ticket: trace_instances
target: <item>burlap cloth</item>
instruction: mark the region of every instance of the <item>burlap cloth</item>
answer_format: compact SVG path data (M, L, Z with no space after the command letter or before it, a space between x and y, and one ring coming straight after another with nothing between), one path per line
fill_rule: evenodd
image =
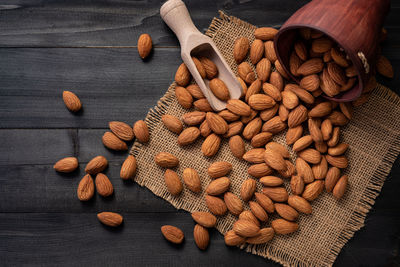
M336 201L331 194L325 192L316 200L312 202L313 210L312 215L301 215L298 220L300 226L299 231L287 236L277 236L267 244L257 245L242 245L243 250L268 258L287 266L297 265L306 266L324 266L333 264L342 247L364 224L365 218L380 190L400 150L400 98L387 88L379 85L374 91L368 103L356 109L350 124L343 128L341 140L351 145L348 152L349 166L345 171L349 176L349 186L344 196L340 201ZM186 188L179 197L172 197L166 189L163 176L164 170L154 163L154 157L158 152L167 151L177 156L180 161L177 171L180 176L187 166L196 169L200 174L203 190L211 180L207 174L207 167L214 161L226 161L232 163L234 169L229 176L231 180L231 191L238 195L243 181L250 177L247 173L248 163L238 160L231 154L227 141L223 141L219 152L212 158L204 157L200 151L202 140L199 140L192 145L185 147L177 146L177 136L165 128L160 119L163 114L169 114L181 117L187 110L182 109L174 95L175 82L173 83L154 109L150 110L146 118L151 134L150 142L146 145L135 143L131 151L137 158L138 169L135 181L142 186L146 186L156 195L170 202L174 207L188 211L208 211L204 199L204 190L197 195ZM206 34L212 38L234 71L236 71L236 64L233 59L232 52L235 39L239 36L245 36L252 40L255 27L237 18L228 16L220 12L220 18L214 18ZM228 232L236 218L229 213L219 218L216 227L221 233ZM275 137L275 141L284 143L284 133ZM262 186L258 183L259 191ZM247 149L251 148L247 143Z

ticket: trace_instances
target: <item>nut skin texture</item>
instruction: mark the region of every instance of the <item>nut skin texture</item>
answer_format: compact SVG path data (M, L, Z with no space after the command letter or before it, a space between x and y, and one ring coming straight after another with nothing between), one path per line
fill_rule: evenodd
M184 234L181 229L178 228L174 226L169 225L165 225L161 227L161 231L163 235L168 241L173 243L176 244L180 244L182 243L184 238Z
M56 162L53 167L57 172L68 173L72 172L77 169L78 165L78 159L75 157L66 157Z
M212 214L208 212L202 212L198 211L200 212L193 212L192 215L193 220L204 227L211 228L215 226L216 224L216 217Z
M63 94L63 100L68 110L69 110L72 112L78 112L82 107L82 106L81 102L77 95L72 92L68 91L64 91Z
M229 230L225 235L224 237L225 243L228 246L237 246L244 243L246 239L245 237L242 237L237 234L232 230Z
M104 196L102 197L107 197L113 194L113 186L108 177L105 175L101 173L98 173L96 176L95 182L96 186L96 189L99 195Z
M167 129L174 133L179 134L182 132L183 128L182 122L176 117L171 115L163 115L162 118L163 123Z
M120 175L121 179L126 180L130 179L134 177L136 173L137 165L136 159L133 155L129 155L126 159L122 165L120 172Z
M227 211L227 207L224 201L223 200L219 198L214 196L206 195L205 198L206 204L211 213L212 213L217 216L221 216L224 215Z
M121 225L123 221L123 217L120 214L112 212L100 212L102 213L98 213L97 216L98 220L105 225L112 227L117 227Z
M128 148L127 144L117 137L114 133L110 132L105 132L102 138L103 145L112 150L121 151L127 150Z
M183 188L182 182L181 181L177 173L169 169L167 169L164 174L164 180L168 190L172 195L177 196L182 192Z
M297 223L288 221L283 219L277 219L273 221L272 220L271 225L274 230L276 234L280 234L284 235L292 233L298 230L299 225Z
M94 183L92 177L88 174L86 174L81 180L78 186L77 193L78 199L81 201L87 201L91 199L93 197L95 189L94 187Z
M159 152L155 157L155 163L161 167L168 168L172 168L178 166L179 162L179 159L170 153L166 152Z
M187 188L193 192L197 193L201 191L201 183L200 178L196 170L191 168L186 168L183 172L182 177Z
M85 168L85 172L89 174L94 175L106 169L108 165L108 163L107 159L103 156L96 156L96 157L89 161Z
M123 122L116 121L113 121L109 122L109 127L112 132L119 138L124 141L131 141L134 137L133 129L127 124Z
M139 120L134 124L133 129L135 135L137 140L142 143L146 143L149 142L150 138L149 135L149 131L147 125L143 120Z
M209 234L208 229L198 224L196 224L194 228L193 236L196 244L199 249L204 250L208 247L209 241Z
M145 59L150 53L152 49L152 40L149 34L143 34L139 36L138 43L137 42L139 56L143 59Z

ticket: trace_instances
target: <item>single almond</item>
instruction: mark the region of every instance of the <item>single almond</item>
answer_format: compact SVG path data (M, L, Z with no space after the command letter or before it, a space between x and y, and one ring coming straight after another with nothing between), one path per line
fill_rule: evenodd
M260 112L260 118L264 121L268 121L273 118L274 118L278 110L279 106L280 105L276 105L271 108L267 109L266 109ZM280 121L283 121L281 118Z
M339 144L334 147L330 147L328 150L328 154L332 156L337 156L341 155L345 153L349 146L348 144L342 143L340 144Z
M272 107L275 106L276 102L275 101L271 96L263 94L254 94L249 97L248 102L251 108L255 110L264 110Z
M245 103L242 101L238 99L229 99L227 102L227 106L226 106L229 111L240 116L248 116L252 113L251 112L250 106L249 106Z
M290 183L291 190L294 195L299 195L303 193L304 187L304 179L299 175L296 175L292 176Z
M261 205L256 202L250 200L249 205L252 212L255 216L256 218L262 222L266 222L268 220L268 216L266 212L262 207Z
M186 125L193 126L201 124L204 120L206 116L206 114L205 112L197 111L192 111L194 112L189 112L184 114L182 117L182 119Z
M288 124L289 128L297 127L297 126L301 124L305 121L307 120L307 115L308 113L307 108L302 105L299 105L291 111L288 116Z
M222 161L218 161L220 162L216 162L212 163L208 169L208 173L211 178L218 178L228 174L232 169L232 164L228 163L230 162Z
M245 237L242 237L235 233L235 231L231 230L229 230L224 236L224 240L226 245L229 246L237 246L244 243L246 239Z
M199 249L204 250L208 247L209 241L209 234L208 229L198 224L196 224L194 228L193 235L194 239L196 244Z
M346 84L347 82L347 78L345 73L343 69L339 65L334 62L329 62L327 65L327 69L328 73L335 83L336 83L342 86Z
M342 169L347 168L348 164L348 160L346 156L340 155L341 156L336 156L326 155L326 159L330 165L334 166L335 167L340 168Z
M103 156L96 156L96 157L89 161L85 168L85 172L89 174L95 175L96 174L103 171L108 165L108 163L107 159Z
M123 220L123 218L120 214L112 212L102 212L97 214L97 217L100 222L108 226L112 227L116 227L122 224Z
M286 108L290 110L295 108L299 103L299 100L296 94L295 94L291 91L284 91L281 93L282 99L282 103Z
M200 225L201 225L204 227L211 228L215 226L216 224L216 217L210 213L208 212L202 212L198 211L200 212L193 212L191 215L194 221Z
M306 135L302 137L295 142L292 149L294 150L292 151L298 152L305 149L310 146L313 142L311 135Z
M307 104L313 104L315 100L314 96L307 91L308 90L303 89L297 85L295 84L288 84L285 86L285 90L293 92L298 98Z
M260 61L264 54L264 44L262 40L256 39L255 39L251 45L250 48L250 61L251 61L253 65L255 65Z
M255 38L259 39L264 41L273 40L275 36L278 32L278 30L271 27L261 27L256 29L255 28L254 34Z
M152 49L152 40L149 34L141 34L138 40L137 46L138 52L141 58L144 59L149 55Z
M347 175L343 175L337 182L333 189L333 195L336 199L340 199L344 194L345 193L348 182L348 177Z
M149 131L146 122L142 121L144 120L139 120L134 124L133 129L135 135L137 140L142 143L146 143L149 142L150 138L149 137Z
M214 134L210 134L204 141L202 145L201 150L204 155L208 157L212 157L213 156L218 152L221 142L221 138L217 135L213 133Z
M267 132L262 132L253 136L253 137L251 140L251 145L256 148L258 147L262 147L268 143L272 138L273 136L271 133ZM261 130L261 126L260 124L260 128Z
M323 37L313 40L312 45L312 51L314 51L316 53L324 53L328 51L332 48L333 42L332 40L326 37Z
M133 178L133 177L136 173L137 165L136 159L133 155L129 155L125 160L121 167L120 174L121 179L125 180Z
M78 159L75 157L66 157L56 162L53 167L57 172L68 173L72 172L78 168Z
M191 168L186 168L183 172L182 177L185 184L187 188L193 192L197 193L201 191L201 185L200 178L197 171L195 169Z
M245 139L250 140L256 135L259 133L262 127L262 121L260 118L256 117L256 118L249 122L243 130L242 134Z
M329 119L325 119L321 124L321 131L323 138L324 141L328 141L331 138L333 129L331 121Z
M183 62L178 68L175 75L175 79L176 83L180 86L187 86L189 83L191 79L191 75L187 67Z
M235 233L243 237L252 237L258 235L260 228L254 223L248 220L238 219L233 225L233 231L235 231Z
M108 177L105 175L101 173L97 173L95 181L96 189L100 196L107 197L113 194L113 186Z
M338 48L334 47L332 48L331 49L331 56L334 62L338 64L340 66L345 68L349 66L349 62L346 60L346 56L344 52L345 51L340 51Z
M133 129L127 124L123 122L115 121L111 121L113 122L109 122L109 127L112 132L119 138L125 141L131 141L134 137Z
M207 112L206 117L207 123L214 133L219 134L223 134L227 132L228 130L228 125L226 121L220 116L216 114L211 112Z
M250 44L248 39L245 37L241 37L237 39L236 40L234 44L233 53L233 55L235 60L238 64L242 62L245 59L250 48Z
M189 127L182 131L180 135L178 137L177 141L179 146L185 146L191 144L197 140L197 139L200 135L200 130L196 127Z
M213 111L213 110L208 101L206 98L202 98L204 99L200 99L193 102L194 107L198 110L200 111L207 112Z
M310 183L314 181L314 175L310 166L305 160L300 157L299 156L296 160L296 169L299 176L301 176L306 184Z
M246 95L247 91L247 85L245 81L241 78L238 76L237 75L237 80L238 80L242 88L242 92L241 96L242 96Z
M230 182L229 178L225 177L221 177L214 180L208 185L206 189L206 193L210 195L218 195L222 194L228 190L230 186Z
M273 71L270 76L270 78L269 83L270 83L275 86L278 90L282 92L284 85L283 79L279 72L275 71Z
M271 71L271 63L267 58L263 58L257 63L256 67L256 71L258 79L259 79L263 82L265 82L269 79Z
M248 62L243 62L238 65L238 74L240 78L244 80L247 84L249 84L253 83L256 79L255 73L254 72L252 68Z
M201 99L205 98L205 97L199 86L196 84L192 84L188 86L187 85L186 89L192 96L192 97L197 99Z
M254 177L258 178L272 174L273 170L271 167L270 167L265 163L259 163L261 164L257 164L251 165L248 169L248 174Z
M330 102L326 101L318 104L308 112L308 116L313 117L322 117L326 116L330 114L332 110L332 106Z
M213 61L206 57L199 57L199 59L206 73L206 78L210 80L214 78L218 75L218 69L216 65L215 65Z
M175 196L179 195L182 191L183 190L183 186L181 181L177 173L169 169L167 169L164 174L164 180L168 190L171 194Z
M241 212L239 216L239 219L246 220L248 220L252 222L258 226L260 226L260 222L259 221L251 211L247 210L246 210L242 212Z
M265 57L271 62L275 62L277 59L276 52L275 54L274 42L272 41L267 41L264 43Z
M240 115L234 113L228 110L223 110L217 114L222 117L225 121L230 122L234 122L240 119ZM249 110L250 112L250 107Z
M236 136L232 136L229 140L229 147L233 155L237 158L242 159L242 158L246 151L245 150L245 145L243 139L238 135L234 135Z
M265 210L269 213L273 213L275 210L273 202L269 197L262 193L255 192L255 197L258 204Z
M289 67L290 71L294 76L298 76L298 68L299 68L303 61L299 58L295 52L292 52L289 59Z
M163 235L168 241L173 243L176 244L180 244L182 243L184 238L184 234L181 229L178 228L174 226L169 225L165 225L161 227L161 231Z
M319 58L313 58L306 61L298 68L297 72L299 75L306 76L319 73L320 72L321 72L324 66L324 65L323 61Z
M339 141L340 135L340 129L339 127L335 127L334 129L333 127L331 138L327 141L327 145L330 147L333 147L337 145Z
M307 48L304 42L300 40L301 41L296 41L294 45L294 50L299 58L303 61L306 61L308 56L307 49Z
M80 100L77 95L72 92L68 91L63 91L63 100L66 106L70 111L74 112L78 112L82 107L82 105Z
M322 192L324 187L324 181L320 180L315 180L315 181L307 185L306 186L302 195L302 197L308 201L312 201L316 199Z
M188 109L192 107L193 102L193 98L192 96L186 88L179 86L178 85L175 89L175 94L178 102L183 108Z
M266 243L271 240L274 236L274 232L273 228L269 227L268 228L264 228L260 229L259 233L257 236L248 238L246 240L247 243L252 244L262 244Z
M206 77L206 71L203 65L198 58L194 57L192 57L192 59L195 65L198 72L203 79L207 78Z
M226 138L232 137L232 136L241 134L243 129L243 123L240 121L235 121L237 122L230 123L228 126L228 131L222 136Z
M325 157L326 156L321 156L321 160L319 164L316 164L312 166L312 170L315 179L325 179L326 175L328 171L328 163Z
M311 136L315 143L322 143L323 141L322 131L318 125L322 124L321 123L319 119L315 119L311 118L308 121L308 128Z
M319 163L321 159L321 155L319 151L316 150L311 148L308 148L303 150L299 152L298 151L298 156L308 162L308 163L317 164Z
M264 187L262 190L262 192L272 200L276 202L283 202L287 201L288 197L288 194L285 188L283 187Z
M336 167L330 167L326 175L325 182L325 188L327 192L332 192L333 189L340 177L341 173L340 169Z
M297 211L292 207L286 204L279 203L275 203L275 209L279 216L280 216L284 219L288 220L289 221L296 221L299 215Z
M312 208L309 202L300 196L292 195L288 197L288 204L299 212L307 214L311 214L312 212Z
M319 87L320 85L320 81L319 76L315 74L310 74L312 75L305 76L301 79L300 83L300 87L303 88L308 91L312 92L316 91Z
M77 195L79 200L82 201L87 201L91 199L93 197L95 189L93 180L90 174L86 174L81 180L79 183L77 190Z
M282 104L280 104L279 107L278 114L281 120L283 121L287 121L289 114L289 110Z
M327 70L327 68L325 68L322 73L320 77L320 87L325 94L331 97L332 97L340 93L340 87L332 78L329 74Z
M248 201L252 198L256 189L256 181L252 179L246 179L242 184L240 191L240 195L243 201L247 202Z
M263 132L269 132L273 134L277 134L286 129L287 128L287 124L280 119L279 116L276 116L274 117L263 124L262 129Z
M243 159L251 163L260 163L264 162L264 155L265 149L263 148L255 148L248 151L243 155Z
M162 121L166 128L172 132L179 134L182 132L183 128L182 122L176 117L172 115L168 115L168 114L162 116Z
M256 94L260 93L262 85L262 81L259 79L257 79L253 81L248 88L248 89L245 96L245 101L248 103L251 96Z
M211 80L209 84L210 89L215 96L220 100L222 101L226 101L230 98L230 94L228 88L224 82L220 79L219 78L215 78Z
M127 150L128 148L127 144L116 136L114 133L110 132L105 132L102 138L102 141L105 147L106 146L108 148L112 150L120 151Z
M272 148L266 148L264 154L264 160L267 165L276 170L280 171L284 171L286 168L287 167L284 159L281 153L280 153L275 150L270 149Z
M303 127L302 125L298 125L298 126L291 128L289 128L286 134L286 144L288 145L292 145L298 140L302 137L303 133Z
M243 209L242 201L234 194L230 192L226 192L224 195L224 200L227 207L229 211L233 214L237 216L242 213Z
M159 167L169 168L173 168L179 165L179 159L172 154L168 152L159 152L155 157L154 159L157 165L161 166Z
M283 219L276 219L271 222L271 226L274 230L276 234L280 234L284 235L292 233L298 230L299 225L297 223L288 221Z
M227 211L227 207L225 203L221 198L215 197L216 196L205 195L206 204L211 213L212 213L215 215L220 216L224 215Z

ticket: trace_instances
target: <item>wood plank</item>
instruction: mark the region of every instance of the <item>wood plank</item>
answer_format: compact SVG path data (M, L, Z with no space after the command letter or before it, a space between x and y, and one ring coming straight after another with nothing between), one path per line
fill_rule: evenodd
M165 92L172 81L176 70L181 61L178 49L157 49L152 56L149 61L143 62L139 57L135 49L68 49L0 49L0 79L1 83L0 98L0 128L63 128L67 127L92 128L106 128L108 121L117 120L123 120L132 123L137 120L144 118L149 108L154 107L159 99ZM72 114L66 109L62 100L62 90L71 90L79 96L83 104L83 111L77 115Z

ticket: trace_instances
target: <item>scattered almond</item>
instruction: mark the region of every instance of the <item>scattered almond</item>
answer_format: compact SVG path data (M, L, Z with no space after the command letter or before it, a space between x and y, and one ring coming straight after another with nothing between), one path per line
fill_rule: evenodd
M108 226L112 227L116 227L122 224L123 220L123 218L120 214L111 212L102 212L97 214L97 217L100 222Z
M72 172L78 168L78 159L75 157L66 157L56 162L53 167L57 172L67 173Z

